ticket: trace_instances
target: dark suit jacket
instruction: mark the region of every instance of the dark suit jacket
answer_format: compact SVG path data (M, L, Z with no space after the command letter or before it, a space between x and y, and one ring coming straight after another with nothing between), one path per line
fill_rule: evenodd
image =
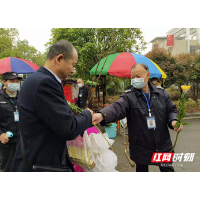
M89 92L89 87L86 85L84 85L82 89L83 89L82 98L82 100L84 108L86 107L86 102L88 98ZM79 107L80 98L78 95L78 101L77 99L76 105L78 105ZM90 109L92 106L92 100L91 100L88 106ZM79 95L80 93L80 87L79 89Z
M20 91L18 110L19 108L20 127L27 155L28 155L28 160L31 166L37 164L44 165L59 166L61 162L63 152L66 145L66 141L75 139L80 134L84 132L87 128L91 127L92 121L91 113L87 110L76 116L73 115L65 98L61 84L56 79L53 74L43 67L41 67L38 71L28 77L24 82ZM21 146L19 140L11 171L28 171L22 157ZM73 168L73 167L67 155L66 159L69 167Z

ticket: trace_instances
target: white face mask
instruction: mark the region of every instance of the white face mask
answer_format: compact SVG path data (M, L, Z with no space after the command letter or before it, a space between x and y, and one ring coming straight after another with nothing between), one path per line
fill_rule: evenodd
M78 84L78 87L81 88L82 88L82 84Z
M8 88L7 89L11 92L15 92L20 89L20 84L18 83L8 83Z
M146 74L147 75L143 78L135 78L131 80L131 85L137 89L141 89L147 84L144 82L144 78L148 75Z

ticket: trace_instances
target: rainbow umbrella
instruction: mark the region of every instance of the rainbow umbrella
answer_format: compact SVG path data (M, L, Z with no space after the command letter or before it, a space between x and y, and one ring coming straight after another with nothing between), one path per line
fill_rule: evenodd
M99 75L102 67L104 64L104 67L102 71L101 75L108 75L120 77L131 77L131 74L130 74L132 66L136 64L137 63L142 63L146 64L149 68L150 74L151 72L151 77L164 78L166 78L166 75L161 69L158 65L151 60L144 56L139 54L126 52L122 52L124 53L117 53L109 55L105 64L105 66L104 63L106 59L106 57L101 60L97 70L96 75ZM89 73L90 75L94 75L97 65L97 63L90 71Z
M30 61L25 60L17 58L11 57L6 57L8 58L1 59L0 62L0 74L2 75L3 73L11 71L16 72L20 74L28 74L33 73L39 69L39 66L35 64Z

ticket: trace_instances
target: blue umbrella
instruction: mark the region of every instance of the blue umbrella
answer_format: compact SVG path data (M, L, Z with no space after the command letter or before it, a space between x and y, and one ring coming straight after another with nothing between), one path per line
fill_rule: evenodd
M6 57L8 58L1 59L0 62L0 74L11 71L16 72L20 74L28 74L33 73L39 69L39 66L35 64L30 61L25 60L17 58L11 57Z

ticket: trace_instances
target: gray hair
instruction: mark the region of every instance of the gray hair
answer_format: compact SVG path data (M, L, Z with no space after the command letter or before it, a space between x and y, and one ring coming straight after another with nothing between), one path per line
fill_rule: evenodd
M143 67L145 70L149 72L149 70L148 66L143 63L136 63L131 69L132 72L132 69L139 65Z
M65 60L68 60L73 58L73 51L75 48L71 43L65 40L60 40L50 47L47 57L47 59L51 60L57 56L57 55L61 54L63 55Z

